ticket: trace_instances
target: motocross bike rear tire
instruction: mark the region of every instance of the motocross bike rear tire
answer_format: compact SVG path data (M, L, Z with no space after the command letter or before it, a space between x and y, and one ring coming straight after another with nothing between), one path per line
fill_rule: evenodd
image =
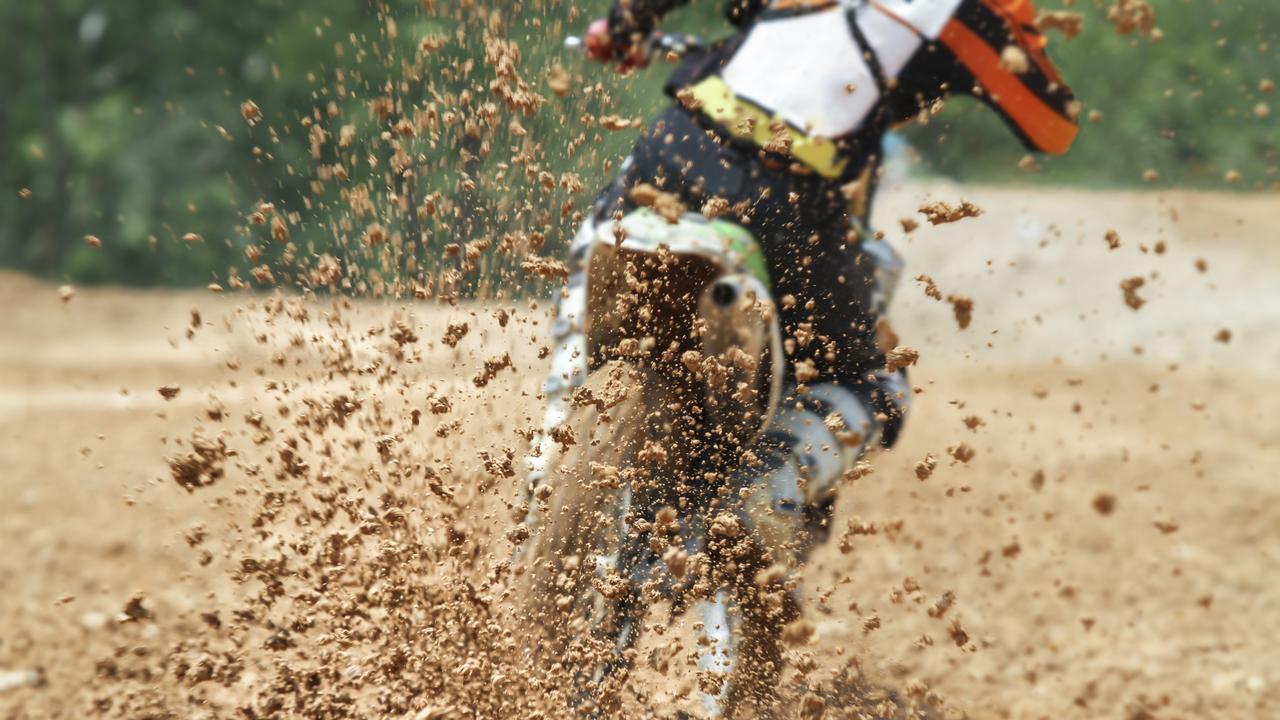
M617 557L627 531L625 514L631 483L644 481L669 464L663 445L671 430L666 409L674 396L668 384L652 370L616 359L601 366L572 394L569 416L558 434L562 447L534 496L538 521L531 531L522 559L525 617L540 630L544 655L575 668L596 668L615 661L626 630L618 625L626 619L617 617L622 593L631 592L625 577L598 571L597 558Z

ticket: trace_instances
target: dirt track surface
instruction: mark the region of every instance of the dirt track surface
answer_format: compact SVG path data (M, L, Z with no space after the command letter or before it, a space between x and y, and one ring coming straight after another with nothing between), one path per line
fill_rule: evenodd
M875 458L875 472L842 489L833 541L818 552L807 574L808 617L818 632L808 648L819 678L852 665L884 685L915 694L937 693L952 716L1038 718L1263 718L1280 714L1280 485L1280 419L1273 402L1280 371L1280 249L1274 239L1274 197L972 190L933 185L896 188L884 197L878 223L909 259L892 322L904 341L922 352L911 381L920 389L904 439L893 452ZM166 648L202 632L197 616L239 592L233 557L220 542L254 543L250 504L238 493L183 492L166 463L217 404L237 423L257 409L269 416L284 396L328 391L309 369L317 336L290 350L290 329L266 327L246 296L92 289L61 304L56 287L0 275L0 334L0 706L1 717L80 717L89 714L227 716L200 703L254 696L269 680L254 662L224 688L180 694ZM428 396L450 395L456 429L439 439L431 416L408 442L421 459L454 469L456 481L483 483L479 453L521 447L516 431L536 424L545 312L519 304L518 321L501 330L488 307L393 306L367 302L344 311L352 328L384 326L397 310L422 339L422 353L391 380L372 369L359 389L397 418ZM512 481L459 493L459 532L501 557L509 522L498 511ZM963 196L986 211L982 217L904 234L897 223L927 198L955 202ZM690 682L674 671L666 678L639 676L648 708L668 707ZM925 297L922 272L944 293L973 298L973 324L960 331L949 304ZM471 383L483 361L509 352L514 366L483 389ZM448 323L468 320L471 332L455 350L438 342ZM1119 283L1143 276L1141 309L1127 307ZM839 539L854 516L883 528L876 534ZM118 617L138 592L150 616L120 623ZM933 475L921 482L914 467L929 452L939 459ZM432 701L421 697L391 704L410 718ZM254 642L237 651L268 666L271 651ZM976 452L968 462L954 462L947 448L963 441ZM377 356L373 339L353 351L356 366ZM947 591L956 599L940 619L928 612ZM194 306L202 317L193 339L185 337ZM455 706L424 717L471 717ZM1104 233L1116 229L1122 245L1109 251ZM197 522L209 538L187 546ZM161 398L160 385L181 388L174 400Z

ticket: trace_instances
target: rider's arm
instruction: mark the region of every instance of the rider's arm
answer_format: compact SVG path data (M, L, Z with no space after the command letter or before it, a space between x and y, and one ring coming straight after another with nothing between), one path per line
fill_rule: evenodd
M614 0L608 19L609 31L615 46L622 49L632 48L643 43L659 22L666 14L687 3L691 0Z
M599 35L593 37L594 30L588 29L588 53L595 59L604 61L643 58L642 47L665 15L679 7L688 4L691 0L614 0L607 19L600 21L601 28ZM746 25L768 4L769 0L728 0L725 7L725 17L732 24L740 27ZM644 64L643 60L635 64Z
M1045 52L1047 40L1035 25L1035 10L1030 0L964 0L939 37L940 44L956 61L956 80L950 90L975 94L997 110L1030 149L1055 154L1066 152L1076 136L1078 106L1070 89L1064 82Z

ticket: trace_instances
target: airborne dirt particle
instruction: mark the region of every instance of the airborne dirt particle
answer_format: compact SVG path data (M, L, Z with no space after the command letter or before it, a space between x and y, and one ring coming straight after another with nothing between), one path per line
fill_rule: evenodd
M505 353L500 357L492 358L485 360L483 368L479 374L473 378L473 384L477 387L484 387L500 373L503 369L513 369L513 363L509 353Z
M1147 301L1140 297L1137 292L1142 287L1145 285L1145 279L1139 276L1135 276L1121 280L1120 287L1123 293L1125 305L1136 311L1140 309Z
M886 369L890 372L894 372L900 369L910 366L915 365L919 358L919 352L911 346L898 346L885 353L886 363Z
M222 438L209 438L197 432L189 440L190 451L168 459L171 476L175 482L189 492L212 485L223 477L225 470L225 462L232 454Z
M1117 501L1115 496L1109 493L1103 492L1099 492L1094 498L1092 502L1092 506L1097 513L1104 516L1108 516L1114 511Z
M939 619L943 618L952 607L957 599L954 591L946 590L938 599L933 606L928 609L927 614L932 618Z
M701 101L697 99L692 88L686 87L679 89L676 94L676 99L682 106L691 111L700 109L702 105Z
M152 611L144 605L145 596L141 594L134 594L126 603L121 612L117 617L117 621L122 623L131 622L138 622L144 620L149 620L154 617Z
M968 218L978 217L984 213L981 209L967 200L963 200L957 205L952 205L939 201L924 203L919 206L918 210L932 225L938 225L952 223Z
M1155 28L1156 16L1154 9L1144 0L1115 0L1114 4L1107 10L1107 17L1119 35L1126 35L1136 33L1145 36L1150 37Z
M933 473L937 464L937 459L932 453L928 453L925 457L916 464L914 470L917 479L923 481L928 479Z
M617 115L606 115L599 118L600 125L608 130L615 131L627 129L640 126L642 124L640 121L621 117Z
M1019 75L1025 74L1030 68L1030 61L1025 51L1021 48L1015 45L1008 45L1002 50L999 61L999 67L1008 72Z
M924 291L926 296L939 301L943 299L942 293L938 288L934 280L929 275L921 274L916 276L915 280L925 284Z
M261 118L261 111L258 105L253 100L246 100L241 104L240 109L241 114L245 121L251 126L255 125Z
M973 316L974 302L970 297L958 295L949 295L946 300L952 305L953 311L958 327L962 330L966 329L970 326Z
M795 647L803 646L809 644L816 636L816 629L812 623L804 619L801 619L788 624L783 630L782 639L785 644Z
M1069 41L1073 39L1081 32L1084 22L1083 16L1078 13L1067 11L1042 11L1036 19L1037 26L1043 31L1055 30L1061 32L1065 40Z
M795 378L798 383L807 383L817 379L820 374L815 364L810 360L802 360L795 363Z
M722 512L713 517L710 526L710 531L713 535L730 539L736 538L741 534L743 530L741 522L734 514L727 512Z
M763 150L769 153L774 153L782 155L788 155L791 151L794 141L794 139L787 125L782 122L773 122L769 127L771 134L769 138L762 146Z
M547 73L546 80L548 88L558 97L564 97L569 94L571 87L572 79L568 72L560 65L556 64L550 68Z
M451 348L456 348L459 343L468 333L470 329L468 323L464 322L458 323L449 323L445 333L440 341Z
M671 224L676 224L686 211L686 207L675 194L663 191L648 183L640 183L631 189L629 196L632 201L641 206L651 208Z
M705 201L701 209L701 213L709 219L715 219L724 215L729 212L730 208L728 201L726 199L718 197L712 197Z
M550 279L562 280L568 277L569 271L566 265L557 259L539 256L532 256L522 261L522 268L529 273Z
M364 243L369 246L373 246L380 245L388 240L388 233L385 227L379 223L371 223L365 230L363 238Z
M967 463L976 456L976 451L966 443L962 442L947 447L948 454L956 461L962 463Z

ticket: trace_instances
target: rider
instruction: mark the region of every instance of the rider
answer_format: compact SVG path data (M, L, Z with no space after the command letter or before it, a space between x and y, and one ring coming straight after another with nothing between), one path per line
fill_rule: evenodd
M677 101L648 125L616 180L600 196L593 211L596 224L619 219L654 191L634 192L642 184L673 195L687 207L739 223L760 240L780 312L791 383L751 465L735 480L746 507L729 508L765 548L766 561L792 571L816 541L824 538L838 480L869 448L892 446L900 432L910 393L901 369L889 370L876 333L894 287L900 260L866 225L885 133L954 94L976 95L998 112L1030 150L1062 154L1076 136L1076 103L1047 56L1031 0L730 0L727 17L740 31L727 39L688 54L666 87ZM596 60L642 65L654 29L662 15L689 0L615 0L608 19L593 22L586 37L587 53ZM548 384L548 428L564 417L554 400L583 378L586 242L575 243L570 282L555 327L556 357ZM535 462L529 486L537 484L541 471Z
M793 375L806 389L788 393L761 452L765 467L756 469L750 482L769 491L765 503L746 516L785 565L803 556L828 519L836 481L867 448L892 445L900 432L910 394L903 373L885 369L884 348L877 346L877 320L886 311L900 263L893 250L866 228L885 132L953 94L971 94L990 104L1031 151L1064 153L1076 136L1078 106L1044 51L1048 39L1037 28L1031 0L730 0L726 17L741 30L727 39L686 56L666 87L679 100L656 118L638 140L619 177L603 192L594 209L598 223L635 208L631 190L644 182L676 195L690 208L721 208L761 240L781 313ZM593 22L586 37L588 55L598 60L641 65L646 44L661 16L689 0L615 0L608 19ZM578 329L570 308L562 308L558 345ZM552 386L568 380L553 373Z

